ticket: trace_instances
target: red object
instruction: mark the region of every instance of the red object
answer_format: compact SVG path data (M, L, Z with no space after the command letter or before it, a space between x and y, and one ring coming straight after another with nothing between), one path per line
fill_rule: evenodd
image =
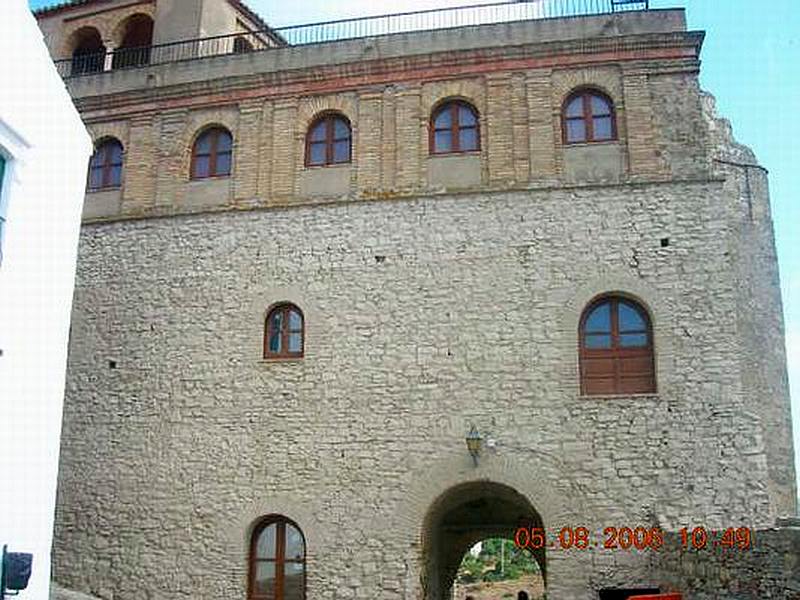
M642 595L630 596L628 600L682 600L682 594L678 593L670 593L668 594Z

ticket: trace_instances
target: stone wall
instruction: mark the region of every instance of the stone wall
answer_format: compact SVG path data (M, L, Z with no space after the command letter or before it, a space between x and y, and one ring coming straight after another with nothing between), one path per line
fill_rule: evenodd
M714 548L701 550L682 550L660 553L656 559L663 574L661 579L662 589L681 591L688 600L715 600L719 599L756 600L771 598L786 600L800 600L800 526L790 527L766 529L753 532L754 546L747 550ZM667 535L667 542L674 548L681 547L680 534Z
M436 498L457 483L485 479L509 485L531 500L548 528L657 522L672 530L698 521L715 528L739 524L763 525L771 510L762 427L751 412L736 365L740 344L731 314L738 304L732 265L724 254L731 242L728 220L720 217L721 181L429 197L86 225L81 244L64 425L54 566L58 582L88 592L112 589L115 598L244 595L248 531L258 517L276 512L293 518L307 535L309 596L327 598L417 597L421 567L419 545L425 515ZM642 397L580 397L575 336L580 312L596 294L620 290L639 298L653 315L659 393ZM648 576L647 566L617 555L608 569L593 566L589 555L567 554L548 557L548 594L554 598L591 599L595 589ZM302 361L264 363L261 352L265 310L277 301L293 301L306 313L306 353ZM464 435L472 422L498 440L476 469L464 449Z

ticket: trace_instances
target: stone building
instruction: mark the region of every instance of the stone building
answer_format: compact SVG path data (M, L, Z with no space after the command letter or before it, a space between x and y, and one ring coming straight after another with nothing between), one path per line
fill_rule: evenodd
M585 10L554 0L274 29L235 0L81 0L37 12L40 27L95 143L85 202L70 350L53 557L54 581L67 588L105 598L444 599L463 553L477 540L544 527L546 540L534 551L551 600L625 598L634 588L681 592L693 598L798 597L800 529L764 531L797 511L780 293L765 170L735 139L698 83L703 32L687 30L683 9L649 10L644 2L600 0ZM681 536L702 526L711 538L703 550L681 549ZM725 532L752 532L756 550L731 550ZM641 534L636 548L622 541L624 527ZM587 540L565 548L568 535Z

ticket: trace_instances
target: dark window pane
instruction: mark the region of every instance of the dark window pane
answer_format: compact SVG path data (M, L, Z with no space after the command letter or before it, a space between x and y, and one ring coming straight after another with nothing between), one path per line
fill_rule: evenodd
M612 139L612 124L611 117L595 117L593 120L593 132L594 140L607 140Z
M639 312L639 311L629 304L624 302L619 302L618 306L619 332L641 332L646 331L646 323Z
M647 347L647 334L643 333L629 333L627 334L620 334L619 339L619 343L621 347Z
M122 158L123 150L121 145L115 142L110 144L108 149L110 162L113 164L122 164Z
M302 318L299 312L295 310L290 310L289 315L289 327L291 331L296 331L302 328Z
M443 131L436 131L434 141L434 150L437 152L450 152L452 149L452 135L450 130L445 130Z
M465 106L459 106L459 125L463 127L464 126L472 126L476 124L476 118L474 112L469 108Z
M280 600L303 600L304 567L302 563L287 562L284 565L283 598Z
M585 338L585 347L591 349L596 349L611 348L611 336L608 334L588 334Z
M217 142L217 152L230 152L232 148L232 136L226 131L220 130L218 135Z
M102 167L104 160L103 152L102 148L96 149L91 158L90 165L91 168Z
M610 302L603 302L592 310L585 322L585 329L586 333L611 333L611 323Z
M315 165L324 164L325 162L325 151L326 147L325 142L315 142L310 144L309 153L309 164Z
M567 120L566 126L567 128L567 142L579 142L586 141L586 131L585 122L581 119L574 119L572 120Z
M228 151L217 155L216 166L216 171L215 175L222 176L226 175L230 175L231 167L231 155Z
M264 528L259 535L256 547L256 558L260 559L276 557L276 533L277 525L273 523Z
M275 597L275 562L259 562L255 564L254 593L261 598L273 600Z
M209 154L211 147L211 137L210 132L206 132L200 136L196 142L195 149L195 154Z
M334 138L337 140L346 139L350 137L350 129L347 123L341 118L337 118L334 122Z
M566 109L566 117L583 117L583 96L578 96L569 102Z
M591 98L591 110L593 116L603 116L610 115L610 106L606 100L598 96L593 95Z
M443 107L440 111L436 116L434 122L435 129L449 129L452 125L452 115L450 105L446 105L448 106Z
M122 169L121 165L116 165L109 168L109 179L107 184L112 187L119 187L121 184Z
M286 522L285 529L286 534L285 547L285 558L289 560L303 560L305 551L303 539L301 534L297 528Z
M103 187L102 177L103 175L103 171L102 167L93 167L90 169L89 188L92 189L98 189Z
M199 178L208 177L210 174L210 156L195 156L195 162L194 177Z
M324 141L326 137L326 122L323 120L315 125L312 129L310 137L310 141L314 142L319 141Z
M335 142L333 145L333 162L337 163L348 162L350 159L350 144L349 139L345 141Z
M281 351L281 335L283 323L283 315L282 311L278 310L271 314L269 325L269 333L268 348L270 352L276 353Z
M474 127L469 129L461 129L459 132L459 140L460 150L464 151L475 150L478 148L478 140L477 131Z

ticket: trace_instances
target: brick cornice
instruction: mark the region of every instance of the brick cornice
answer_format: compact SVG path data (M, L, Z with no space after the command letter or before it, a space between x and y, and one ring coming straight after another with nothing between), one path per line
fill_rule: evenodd
M510 71L524 71L535 69L575 68L590 65L636 62L657 71L662 65L696 72L699 68L698 54L704 34L696 32L654 34L478 49L370 60L334 65L254 74L238 77L221 77L183 85L139 89L112 95L75 98L77 107L88 121L124 118L130 114L152 111L157 112L178 107L195 108L209 105L234 104L246 99L278 99L301 95L323 94L402 82L411 84ZM169 68L165 64L151 69Z

